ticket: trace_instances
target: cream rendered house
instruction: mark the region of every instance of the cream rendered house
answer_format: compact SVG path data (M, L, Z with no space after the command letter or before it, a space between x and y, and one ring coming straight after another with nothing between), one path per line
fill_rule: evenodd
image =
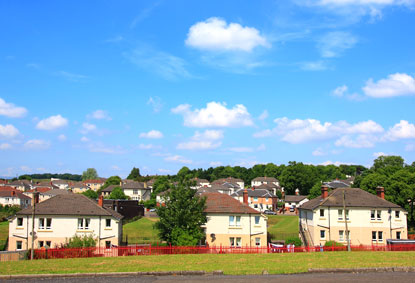
M267 217L245 203L242 203L228 195L219 193L205 193L201 195L206 197L206 204L207 222L205 226L206 243L210 246L236 247L267 247ZM246 199L247 202L247 194Z
M299 207L300 231L300 235L304 243L309 246L314 246L323 245L328 241L335 241L347 245L345 217L351 245L385 245L387 239L407 239L407 213L403 208L384 199L384 188L378 188L378 196L372 194L358 188L339 188L329 192L327 186L322 186L322 195L305 203ZM344 202L346 206L346 214L343 208ZM345 203L343 200L344 193Z
M34 229L35 235L34 248L50 247L53 248L65 243L74 235L83 236L87 236L92 235L97 241L97 246L106 247L113 245L119 245L122 239L122 215L112 210L103 207L103 198L101 197L98 204L92 200L80 194L66 194L64 195L58 195L43 202L36 204L35 214ZM31 248L32 216L32 206L17 213L9 222L9 243L8 250L25 250Z
M273 185L277 187L279 187L279 182L276 178L272 177L256 177L258 178L254 178L251 182L251 186L253 187L256 187L262 185L262 184L269 185Z
M121 187L124 192L124 194L128 196L133 200L143 201L148 200L150 199L152 190L148 187L147 188L147 184L143 182L132 181L124 184Z

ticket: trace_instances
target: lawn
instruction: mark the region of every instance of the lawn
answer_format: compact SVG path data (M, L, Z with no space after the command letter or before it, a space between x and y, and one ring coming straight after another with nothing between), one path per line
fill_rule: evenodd
M9 222L7 221L3 221L5 222L0 222L0 251L4 250L9 231L8 229L9 227Z
M158 238L157 229L153 229L153 226L156 221L158 221L158 218L152 218L144 217L138 220L124 225L123 228L123 240L128 239L128 244L155 244L162 241Z
M299 226L298 222L299 220L298 216L292 215L268 215L268 231L271 236L271 240L284 240L289 237L294 237L292 236L298 237L299 230Z
M318 253L252 254L246 254L242 255L230 254L180 255L148 256L139 256L108 258L85 258L4 262L0 266L0 274L32 274L65 273L92 273L115 272L177 271L184 270L203 270L209 272L216 270L221 270L226 274L261 274L263 270L267 270L270 274L292 273L307 272L309 268L343 268L376 267L415 266L415 252L328 252Z

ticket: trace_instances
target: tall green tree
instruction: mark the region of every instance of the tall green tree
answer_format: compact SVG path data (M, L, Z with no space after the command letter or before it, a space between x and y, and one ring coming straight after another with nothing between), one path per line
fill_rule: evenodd
M160 221L156 222L155 226L159 233L160 238L175 246L193 246L199 243L204 237L204 233L201 226L207 222L206 213L204 212L206 204L206 200L196 195L196 191L190 188L190 184L185 182L181 182L176 186L172 187L165 196L165 206L156 207L157 213L160 218Z
M84 195L92 199L97 199L98 197L98 193L90 189L88 189L88 190L82 193Z
M120 185L122 180L121 179L119 176L112 176L108 178L104 184L101 189L107 188L108 186L113 185Z
M139 168L135 168L135 166L131 171L127 178L127 179L134 180L139 179L137 178L141 177Z
M82 176L82 180L84 181L87 180L96 179L98 178L98 174L95 168L88 168L87 170L83 172Z
M124 191L120 188L122 187L115 187L110 194L108 198L111 199L120 199L125 200L129 198L129 197L124 194Z

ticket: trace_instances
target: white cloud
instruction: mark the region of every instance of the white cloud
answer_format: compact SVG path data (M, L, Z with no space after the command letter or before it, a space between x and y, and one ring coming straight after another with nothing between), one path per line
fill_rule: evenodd
M115 171L122 171L122 170L119 166L115 165L111 166L111 169Z
M197 49L211 51L236 51L251 52L254 48L262 46L263 47L270 47L271 45L264 36L260 35L260 33L257 29L250 27L244 27L237 23L228 23L224 20L213 16L205 21L199 22L190 27L188 35L185 43L189 46Z
M322 148L318 148L316 149L312 152L313 157L314 156L322 156L327 155L327 151L326 153Z
M328 69L327 63L323 61L315 61L313 62L304 62L300 64L300 68L305 71L323 71Z
M351 48L358 42L357 38L348 32L337 31L335 32L330 32L326 34L318 40L317 47L320 52L322 57L328 58L337 57L346 50Z
M268 118L269 116L269 114L267 110L264 110L258 118L260 120L264 120Z
M341 98L344 97L350 100L355 101L360 101L364 100L364 96L357 93L348 93L348 88L346 85L342 85L333 90L332 93L333 96Z
M319 5L336 5L340 6L351 5L360 5L364 6L369 5L408 5L415 4L415 1L411 0L318 0Z
M139 137L141 138L158 139L163 138L163 136L162 132L161 132L157 130L152 130L146 133L145 132L141 133L140 133Z
M147 105L151 105L153 109L153 112L157 113L160 112L163 106L163 104L160 97L154 96L156 97L150 97L147 102Z
M7 150L12 148L11 144L5 143L1 143L0 146L0 150Z
M415 139L415 124L412 124L405 120L401 120L400 122L396 124L388 130L384 137L387 140L396 141L394 140L405 139Z
M260 138L269 137L273 135L273 131L269 129L265 129L267 130L263 130L259 132L257 132L253 134L253 137L258 138Z
M334 162L329 160L324 162L323 162L318 165L325 165L323 166L332 165L338 166L343 165L352 165L352 163L351 163L336 161Z
M217 140L223 139L223 131L217 130L207 130L203 132L196 131L194 135L191 139L191 141L180 143L177 145L177 149L188 150L202 150L213 149L219 147L221 144L221 142Z
M41 150L48 149L50 146L50 142L44 140L38 139L31 139L33 140L29 140L24 144L24 148L26 149L33 150Z
M27 112L26 108L22 107L15 106L14 104L10 103L6 103L6 101L1 98L0 99L0 115L1 115L12 118L19 118L25 116Z
M374 83L373 78L368 80L363 88L363 92L368 96L375 98L381 98L401 96L410 95L415 95L415 78L407 74L403 73L396 73L389 75L386 79L382 79Z
M65 126L68 124L68 120L60 115L56 115L42 120L37 123L36 128L42 130L54 130Z
M347 92L348 88L346 85L343 85L338 87L332 92L333 96L339 97L343 97L346 92Z
M241 153L245 153L257 151L264 151L266 148L267 147L263 144L262 144L256 148L252 147L233 147L228 149L229 151Z
M89 139L87 137L83 136L80 140L82 141L80 142L89 142Z
M139 144L138 148L144 150L154 149L158 149L162 147L157 145L151 144Z
M80 131L83 134L88 134L90 132L94 132L98 129L97 128L95 124L88 123L86 122L82 124L82 127Z
M374 152L373 155L374 158L377 158L381 156L387 156L389 155L383 152Z
M235 105L233 108L229 109L226 107L226 103L208 102L206 108L191 110L191 105L187 104L182 104L172 109L173 113L182 115L184 119L184 125L190 127L197 127L201 128L206 127L235 127L252 126L253 122L251 116L244 105L240 104Z
M222 164L222 162L218 161L213 161L208 164L213 167L221 166Z
M173 162L177 163L190 164L192 163L192 161L183 157L184 156L176 155L171 155L164 158L164 160L168 162Z
M101 110L97 110L93 112L86 117L90 118L98 120L112 120L112 119L109 115L107 111Z
M63 134L62 134L58 136L58 140L61 141L66 141L67 137Z
M14 125L8 124L6 125L0 125L0 139L5 139L12 138L16 137L19 133L18 129L13 126Z
M375 146L375 142L377 141L377 138L372 135L365 135L361 134L354 138L349 135L342 136L341 138L335 141L335 145L337 146L341 146L351 148L370 148Z
M172 173L172 171L168 169L159 168L158 171L163 174L168 174Z

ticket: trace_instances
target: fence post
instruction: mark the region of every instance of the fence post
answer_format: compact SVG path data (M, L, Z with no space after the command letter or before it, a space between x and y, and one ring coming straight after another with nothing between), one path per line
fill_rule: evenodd
M332 244L332 251L334 251L334 241Z
M149 251L150 255L152 254L151 247L152 249L151 244L150 242L149 249L150 247Z

